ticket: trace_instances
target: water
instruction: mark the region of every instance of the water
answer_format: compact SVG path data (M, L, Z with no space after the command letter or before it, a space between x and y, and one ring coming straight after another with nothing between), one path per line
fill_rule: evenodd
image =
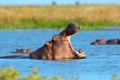
M19 71L21 72L22 76L27 76L27 74L31 73L33 69L33 68L37 68L39 70L39 74L44 76L57 76L59 75L63 77L80 78L80 80L110 80L112 75L115 74L119 75L120 77L120 45L96 45L98 46L91 45L89 44L93 41L100 38L105 38L105 40L110 39L120 38L120 31L81 31L71 37L71 40L72 44L76 50L79 50L79 48L82 48L86 55L87 56L86 59L84 59L80 60L80 59L69 61L56 61L40 60L22 59L0 59L0 68L4 68L13 67ZM0 30L0 56L8 55L12 55L12 53L11 52L15 50L17 48L32 48L32 51L42 46L47 40L51 40L51 36L60 32L56 30Z

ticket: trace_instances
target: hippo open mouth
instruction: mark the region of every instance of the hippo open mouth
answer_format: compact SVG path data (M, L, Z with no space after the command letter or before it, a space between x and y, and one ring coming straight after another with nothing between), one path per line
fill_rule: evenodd
M80 53L74 49L71 43L70 39L70 35L72 35L79 31L80 29L80 28L77 24L71 23L69 24L68 24L67 28L61 32L61 33L57 35L57 34L53 36L51 41L46 41L45 45L44 45L40 48L31 53L30 56L31 59L40 59L55 60L70 59L78 59L85 58L85 54L84 53Z

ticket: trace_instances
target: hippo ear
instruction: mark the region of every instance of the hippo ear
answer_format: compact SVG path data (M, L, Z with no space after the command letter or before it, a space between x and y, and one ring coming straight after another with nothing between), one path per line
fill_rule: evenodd
M47 47L48 48L52 48L52 43L48 41L45 42L47 43L45 43Z
M53 41L60 41L60 36L56 35L55 34L52 38Z

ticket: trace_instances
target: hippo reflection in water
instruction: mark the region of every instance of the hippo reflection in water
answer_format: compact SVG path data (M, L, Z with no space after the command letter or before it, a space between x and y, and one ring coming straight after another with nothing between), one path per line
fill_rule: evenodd
M70 40L70 36L74 34L80 30L78 29L80 29L78 25L73 23L69 23L71 24L68 24L67 28L57 35L55 35L53 36L51 41L46 41L45 45L44 45L40 48L36 50L35 51L30 53L30 58L33 59L42 59L53 60L57 60L72 59L80 59L85 58L85 54L84 53L80 53L80 50L79 52L74 49L72 45Z
M120 45L120 38L116 39L110 39L105 41L104 38L100 38L102 39L99 39L91 43L91 45L109 45L116 44Z

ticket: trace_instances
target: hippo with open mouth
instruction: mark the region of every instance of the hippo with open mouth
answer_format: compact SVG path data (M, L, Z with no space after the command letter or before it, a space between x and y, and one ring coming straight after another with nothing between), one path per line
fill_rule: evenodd
M71 23L69 24L68 24L67 28L57 35L57 34L53 36L51 41L46 41L45 45L44 45L40 48L39 48L36 50L30 53L30 58L33 59L38 59L53 60L58 60L73 59L80 59L85 58L85 54L84 53L80 53L80 52L75 50L72 45L70 39L71 35L75 34L77 32L81 29L80 28L77 24Z

